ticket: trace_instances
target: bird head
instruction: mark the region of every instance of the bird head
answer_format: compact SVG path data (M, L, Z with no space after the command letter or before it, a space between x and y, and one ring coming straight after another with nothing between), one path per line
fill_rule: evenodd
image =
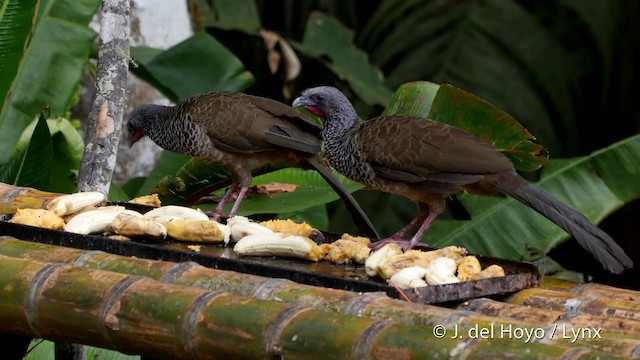
M337 120L349 119L350 120L358 119L356 112L352 105L346 96L336 88L327 86L322 86L308 89L302 92L301 96L294 100L292 106L294 107L301 106L312 113L318 116L325 122L330 119Z
M148 134L148 130L152 124L156 123L158 119L159 110L165 107L163 106L150 104L148 105L144 105L133 110L130 115L127 125L128 137L130 147L139 140Z

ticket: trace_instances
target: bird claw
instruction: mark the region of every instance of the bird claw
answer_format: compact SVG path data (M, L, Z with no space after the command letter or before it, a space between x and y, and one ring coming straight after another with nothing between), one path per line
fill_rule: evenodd
M408 250L416 248L423 248L427 249L429 248L427 244L418 242L414 243L411 241L400 238L389 237L389 238L383 239L372 243L368 245L371 250L377 250L390 243L394 243L400 246L403 250L404 253Z
M212 210L203 212L213 221L217 221L222 217L224 217L224 212L223 214L222 210L216 209Z

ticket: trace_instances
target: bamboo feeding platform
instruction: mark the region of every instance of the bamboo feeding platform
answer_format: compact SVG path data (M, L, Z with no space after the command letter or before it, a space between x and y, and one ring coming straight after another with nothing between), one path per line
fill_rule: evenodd
M497 298L480 298L442 306L411 303L391 298L381 292L364 293L300 284L292 281L205 267L191 262L167 262L45 244L3 236L0 240L0 334L91 345L152 358L198 359L259 358L313 359L340 358L360 359L461 358L631 358L640 356L640 292L593 283L581 284L546 277L540 286ZM31 189L14 188L0 183L0 208L7 209L45 203L53 196Z

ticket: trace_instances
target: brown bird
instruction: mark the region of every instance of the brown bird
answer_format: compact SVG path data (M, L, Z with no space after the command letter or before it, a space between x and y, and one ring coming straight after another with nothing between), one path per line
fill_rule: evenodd
M224 196L220 199L213 213L218 216L222 215L223 205L236 193L237 198L228 216L234 216L252 181L252 171L267 164L283 161L295 167L316 169L341 198L349 210L355 222L367 235L377 238L377 233L366 215L343 185L331 173L329 169L318 155L321 149L320 128L305 116L287 105L270 99L238 93L226 92L212 92L191 97L174 106L145 105L133 110L127 124L130 147L146 135L158 145L167 150L205 159L215 164L227 167L232 175L232 182Z
M517 173L511 161L489 144L468 133L454 127L427 119L405 116L382 116L366 121L360 119L347 97L334 87L317 87L306 90L293 103L293 107L302 106L320 117L324 125L322 132L325 144L325 155L330 165L350 179L382 191L401 195L417 203L421 213L406 226L390 237L374 244L375 249L389 242L397 242L407 249L416 246L433 221L444 209L446 196L464 189L472 193L488 194L495 189L518 200L543 215L569 233L609 271L619 273L633 265L631 260L610 236L594 225L585 217L540 188L528 182ZM407 233L421 223L421 225L409 242L403 239Z

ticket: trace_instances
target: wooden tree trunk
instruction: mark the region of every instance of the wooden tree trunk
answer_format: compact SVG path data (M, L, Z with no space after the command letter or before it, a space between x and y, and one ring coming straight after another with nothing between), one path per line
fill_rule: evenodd
M88 122L85 151L82 159L78 179L78 191L97 191L108 194L115 164L125 103L125 88L127 79L129 58L129 43L130 27L129 20L130 4L129 0L103 0L101 14L100 41L97 67L96 92Z

